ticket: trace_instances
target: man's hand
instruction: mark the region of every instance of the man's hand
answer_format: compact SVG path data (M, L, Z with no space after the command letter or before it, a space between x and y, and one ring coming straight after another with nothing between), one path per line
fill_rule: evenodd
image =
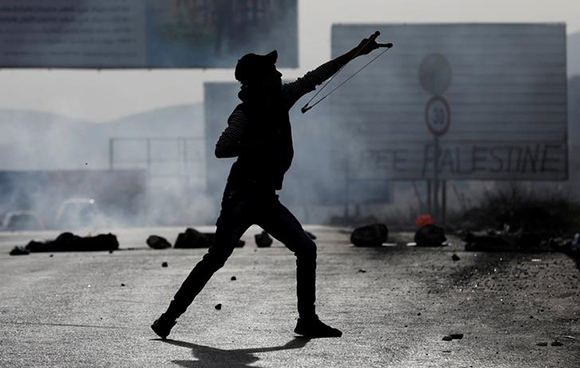
M389 48L393 46L393 44L391 43L387 43L385 44L376 42L375 39L365 38L364 38L354 50L355 50L355 55L358 51L357 57L359 55L366 55L375 50L381 47L385 47Z
M338 63L339 67L343 67L345 65L354 58L362 55L366 55L375 50L381 47L391 48L394 45L391 43L377 43L375 40L378 35L378 31L375 34L368 38L364 38L359 44L359 45L352 49L348 52L335 58L334 61Z

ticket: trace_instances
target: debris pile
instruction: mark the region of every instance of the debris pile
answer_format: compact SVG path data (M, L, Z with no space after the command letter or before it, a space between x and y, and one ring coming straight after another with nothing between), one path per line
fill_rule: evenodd
M30 241L25 247L19 246L14 247L10 253L10 255L20 255L27 254L31 252L72 252L95 251L111 251L119 249L119 244L116 236L112 234L101 234L94 236L81 237L68 232L66 232L59 235L56 239L43 242L35 241Z
M358 247L379 247L388 240L388 230L387 226L383 224L378 223L357 228L352 232L350 239L351 243Z
M462 334L457 333L453 334L447 335L442 338L443 341L449 341L462 339L464 335Z
M494 232L496 231L489 231L483 234L468 233L463 236L462 240L466 242L465 249L467 251L503 251L516 250L516 241L514 236L509 234Z
M466 242L465 251L518 251L522 252L553 251L559 251L569 253L580 253L580 248L577 235L573 237L561 236L555 236L553 233L542 231L533 232L520 230L511 232L507 226L501 231L496 231L490 230L483 233L465 233L462 239Z
M174 245L175 248L208 248L211 244L209 237L202 233L192 228L187 228L184 232L179 234Z
M192 228L187 228L185 232L179 234L176 240L174 247L177 248L209 248L213 243L215 233L202 233ZM235 247L243 247L246 243L240 239Z
M27 246L15 246L10 252L9 254L13 256L16 255L28 255L30 252L30 250L25 247Z
M563 343L557 340L550 342L551 347L552 346L563 346ZM548 342L542 341L544 342L539 342L535 345L540 346L544 347L547 346L548 346Z
M256 234L255 236L255 240L257 247L263 248L264 247L269 247L273 244L273 240L269 235L269 234L264 231L263 230L260 234Z
M415 242L418 247L434 247L443 246L447 239L445 235L444 229L440 227L433 224L427 224L419 229L415 234L414 239Z
M561 237L548 239L546 243L551 249L558 252L562 252L572 258L576 260L580 260L580 233L576 233L573 237L565 238L567 237Z
M164 238L156 235L150 235L146 241L146 242L149 246L150 247L154 249L163 249L170 248L171 244Z

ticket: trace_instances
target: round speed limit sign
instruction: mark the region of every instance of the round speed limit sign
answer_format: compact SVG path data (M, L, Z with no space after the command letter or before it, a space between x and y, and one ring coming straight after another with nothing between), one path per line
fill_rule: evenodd
M450 124L450 108L447 102L444 98L439 96L435 96L430 99L427 104L425 110L425 117L427 126L433 135L437 136L441 136L445 134L449 128Z

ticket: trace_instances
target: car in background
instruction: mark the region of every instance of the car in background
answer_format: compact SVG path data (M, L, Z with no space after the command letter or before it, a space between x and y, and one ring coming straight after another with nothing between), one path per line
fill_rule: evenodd
M34 212L30 211L8 211L4 216L1 226L1 231L15 231L38 230L44 230L45 228L44 223L40 219Z
M90 198L71 198L62 202L58 208L55 220L55 224L57 228L67 230L95 228L100 228L110 226L111 222L100 209L94 199Z

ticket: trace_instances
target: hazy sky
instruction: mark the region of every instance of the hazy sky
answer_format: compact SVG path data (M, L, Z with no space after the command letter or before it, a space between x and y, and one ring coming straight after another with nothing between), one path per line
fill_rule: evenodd
M199 70L113 71L13 70L0 70L0 109L23 109L49 112L96 122L104 122L123 116L167 106L193 103L203 101L203 81L233 81L233 70ZM566 22L568 34L580 32L580 0L471 0L406 0L402 1L369 0L299 0L299 52L300 70L282 70L286 78L297 77L330 58L330 32L332 23L410 23L427 22L431 23L450 22ZM387 41L388 35L381 35L381 39Z

